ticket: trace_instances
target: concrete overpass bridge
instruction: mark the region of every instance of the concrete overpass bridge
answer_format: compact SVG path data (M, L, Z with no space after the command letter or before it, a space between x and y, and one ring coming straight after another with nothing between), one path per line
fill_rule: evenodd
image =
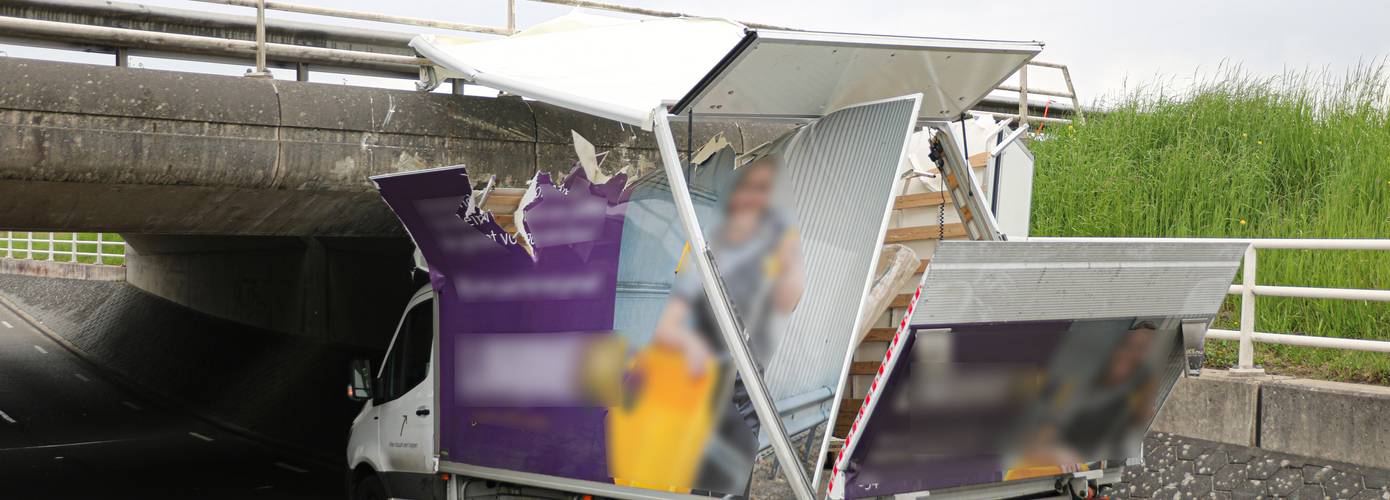
M654 168L657 150L649 134L544 104L513 97L494 98L6 58L0 62L0 223L8 230L120 232L128 242L126 280L140 289L213 316L275 331L373 347L382 346L396 318L394 307L368 307L361 297L393 297L402 301L411 289L408 239L369 181L369 176L445 165L465 164L483 180L495 175L499 186L522 186L536 171L564 172L575 162L570 131L578 132L611 155L606 164ZM775 138L787 125L696 122L695 145L721 132L739 151Z
M217 429L228 429L335 458L352 407L338 394L345 360L382 348L395 326L397 307L413 289L408 240L367 179L373 175L459 163L506 186L520 186L537 170L561 172L572 164L571 129L612 154L610 164L654 168L657 149L647 134L518 97L497 98L90 65L0 57L0 229L120 232L129 243L124 282L102 283L0 275L0 346L0 366L52 366L71 385L99 376L120 382L93 402L137 413L158 405L195 414L218 426L168 416L169 425L189 426L190 440L232 440ZM1147 465L1131 469L1121 494L1134 497L1215 496L1385 497L1390 494L1390 455L1376 445L1388 431L1338 428L1321 437L1299 433L1296 419L1370 421L1390 406L1386 393L1276 378L1252 381L1215 375L1187 384L1173 398L1148 442ZM227 18L213 22L186 13L98 7L97 2L21 0L0 5L0 19L46 20L242 40L254 36L254 22ZM307 67L355 70L368 74L417 77L398 35L270 23L271 43L345 51L356 50L407 59L407 63L334 59L332 54L279 52L268 64L307 72ZM780 135L786 125L701 122L691 134L696 147L720 132L741 152ZM43 420L44 412L79 413L94 410L68 401L65 408L20 409L0 395L0 411L24 425ZM2 452L13 441L0 433L0 471L50 457L27 450L17 459ZM76 36L36 29L28 39L70 47L97 33ZM42 357L65 347L82 355L95 370ZM84 387L24 379L25 393L42 399L38 386L64 392ZM332 480L333 467L291 462L288 469L308 468L316 481ZM119 64L128 50L159 51L158 44L108 45ZM240 53L206 47L198 56L226 60ZM999 113L1016 110L1017 102L992 101L984 109ZM293 496L315 490L300 475ZM145 416L124 413L106 422L126 423ZM55 426L87 425L64 417ZM0 376L0 394L13 392Z
M570 131L576 131L610 154L607 165L634 165L641 171L655 166L656 148L649 134L517 97L486 98L460 95L462 86L453 81L454 95L306 82L311 69L433 81L406 43L409 33L271 20L262 25L255 18L91 0L18 0L0 5L0 40L114 55L115 67L0 57L0 210L4 230L111 231L128 239L127 279L138 288L214 316L287 333L372 345L395 318L374 316L348 299L387 290L401 296L409 248L398 225L367 180L372 175L461 163L482 177L494 174L501 186L519 186L537 170L566 171L573 161ZM255 56L265 60L258 68L295 68L296 81L146 70L128 67L134 54L244 63ZM739 152L778 136L787 125L696 121L690 142L697 146L721 132ZM508 34L515 26L492 28L389 17L390 22ZM346 12L358 19L384 20L381 16ZM1017 103L995 104L990 109L1005 112ZM686 123L675 123L677 137L685 134Z
M81 230L144 234L387 237L404 234L368 181L369 176L444 165L466 164L483 179L494 174L502 186L521 186L537 171L566 171L574 160L570 130L576 131L613 156L608 165L631 164L647 170L655 165L656 147L649 134L544 104L511 97L491 98L18 59L0 58L0 165L0 206L7 228L21 230ZM699 122L696 126L696 143L722 132L738 150L775 138L786 126Z

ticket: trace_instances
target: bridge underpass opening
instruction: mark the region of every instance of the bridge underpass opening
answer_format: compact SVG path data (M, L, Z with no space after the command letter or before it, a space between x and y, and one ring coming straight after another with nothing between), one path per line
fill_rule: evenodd
M28 471L33 492L190 492L201 496L238 498L261 487L287 497L342 497L341 456L350 421L360 407L342 394L350 359L379 359L395 328L400 309L421 282L411 259L412 246L407 238L204 236L125 234L124 279L69 279L34 276L71 263L28 259L49 257L41 252L5 258L7 272L0 274L0 350L8 353L0 364L0 410L6 418L0 433L0 471ZM224 490L211 490L198 477L210 470L243 471L248 479L223 483ZM92 479L73 490L72 477ZM149 480L185 474L164 483ZM122 268L78 263L84 267Z

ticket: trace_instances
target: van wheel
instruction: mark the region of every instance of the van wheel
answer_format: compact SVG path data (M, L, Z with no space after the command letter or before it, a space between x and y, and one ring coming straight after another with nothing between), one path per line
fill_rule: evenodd
M369 475L358 482L354 490L354 500L386 500L387 497L381 482L375 475Z

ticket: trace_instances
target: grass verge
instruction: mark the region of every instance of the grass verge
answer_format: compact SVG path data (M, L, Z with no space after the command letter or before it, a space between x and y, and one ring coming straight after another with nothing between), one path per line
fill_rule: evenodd
M1339 75L1303 72L1258 80L1231 70L1177 95L1152 90L1129 93L1104 114L1091 116L1087 124L1057 128L1030 145L1037 159L1031 234L1041 236L1251 237L1274 238L1390 238L1390 74L1383 64L1372 64ZM1258 300L1256 331L1339 337L1390 340L1390 303L1265 297ZM1259 284L1322 287L1390 289L1390 252L1260 250L1257 270ZM1384 354L1257 344L1256 362L1275 372L1338 380L1390 384L1390 355ZM1209 364L1224 367L1235 363L1235 343L1213 342L1208 350ZM1228 298L1215 327L1237 329L1240 297Z

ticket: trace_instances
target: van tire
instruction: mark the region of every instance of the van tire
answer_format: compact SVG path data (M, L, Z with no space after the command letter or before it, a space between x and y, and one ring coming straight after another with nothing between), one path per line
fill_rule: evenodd
M386 500L387 498L384 488L377 476L373 475L369 475L358 482L354 490L353 500Z

